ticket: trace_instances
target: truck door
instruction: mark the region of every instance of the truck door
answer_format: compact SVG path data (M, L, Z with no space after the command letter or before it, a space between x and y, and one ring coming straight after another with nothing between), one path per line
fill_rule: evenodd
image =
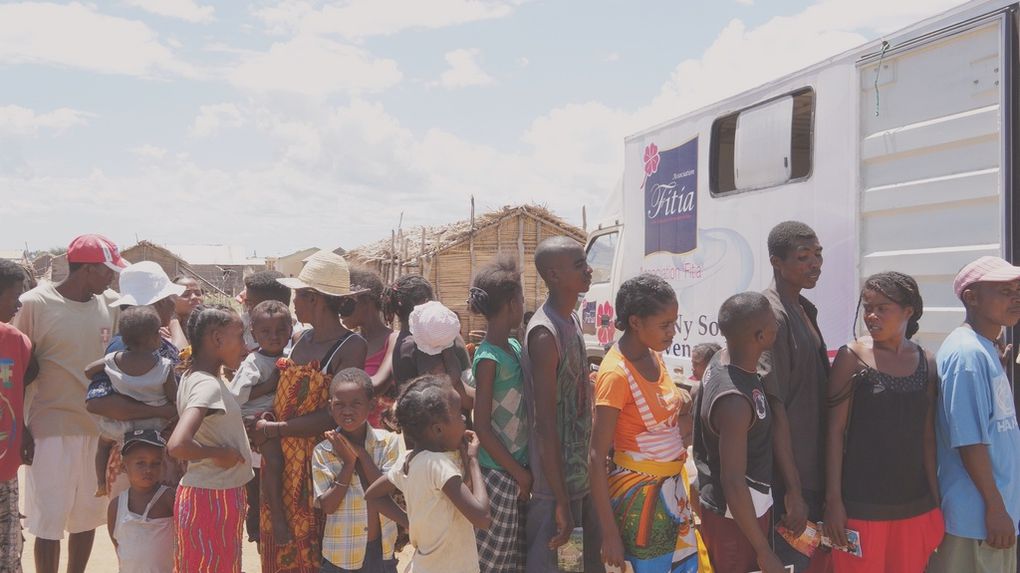
M614 311L616 289L618 288L619 264L617 260L622 227L617 226L592 233L587 246L587 262L593 271L592 284L588 292L583 295L580 312L587 353L590 361L597 364L605 354L605 348L616 340L617 334L614 324L616 316Z
M1009 8L914 38L896 40L858 61L859 112L859 281L876 272L895 270L912 275L920 285L925 305L917 341L932 352L964 318L963 307L953 294L952 281L960 267L982 255L1002 256L1015 262L1012 202L1013 65L1015 36L1014 7Z

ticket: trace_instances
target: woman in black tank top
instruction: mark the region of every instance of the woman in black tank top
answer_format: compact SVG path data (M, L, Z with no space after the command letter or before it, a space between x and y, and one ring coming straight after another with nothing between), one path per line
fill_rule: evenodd
M865 282L858 307L863 309L863 322L869 334L841 348L834 362L829 387L829 417L826 465L827 494L824 531L838 545L860 545L861 558L839 550L832 554L836 573L859 571L921 573L944 534L935 466L934 410L937 375L932 357L910 339L917 331L923 305L916 282L905 274L890 272L871 276ZM848 539L847 529L857 531L860 539Z

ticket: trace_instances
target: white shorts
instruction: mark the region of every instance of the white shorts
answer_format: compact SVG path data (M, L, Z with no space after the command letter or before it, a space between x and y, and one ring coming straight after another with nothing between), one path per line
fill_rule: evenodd
M95 496L98 485L95 473L95 459L99 436L55 436L35 439L35 453L33 463L26 468L25 496L26 530L38 538L53 540L63 539L64 532L75 533L90 531L106 523L109 498Z

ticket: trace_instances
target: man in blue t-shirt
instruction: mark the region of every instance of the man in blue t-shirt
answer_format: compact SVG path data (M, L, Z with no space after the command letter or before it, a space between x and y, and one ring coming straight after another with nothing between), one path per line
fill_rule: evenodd
M1020 269L1000 258L985 256L969 264L960 271L954 282L955 293L966 309L966 322L949 335L936 356L941 383L936 419L938 476L946 529L945 538L931 561L929 572L1016 572L1017 556L1014 550L1020 518L1020 439L1011 386L1001 363L1001 353L996 343L1004 327L1010 327L1020 322Z

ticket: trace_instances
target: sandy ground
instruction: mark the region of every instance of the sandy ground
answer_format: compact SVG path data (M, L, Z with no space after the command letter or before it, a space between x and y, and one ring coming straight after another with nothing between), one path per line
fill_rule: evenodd
M94 548L86 571L100 573L115 573L118 569L117 556L105 527L96 530ZM260 571L258 552L254 543L245 543L242 562L242 571L249 573L255 573ZM23 553L22 564L25 573L31 573L35 571L35 562L33 553L34 539L29 533L25 532L25 544ZM399 558L398 570L402 573L407 570L410 560L411 548L407 547ZM66 535L61 545L61 552L60 571L66 571L67 553ZM19 480L23 485L24 475L24 467L19 474Z

